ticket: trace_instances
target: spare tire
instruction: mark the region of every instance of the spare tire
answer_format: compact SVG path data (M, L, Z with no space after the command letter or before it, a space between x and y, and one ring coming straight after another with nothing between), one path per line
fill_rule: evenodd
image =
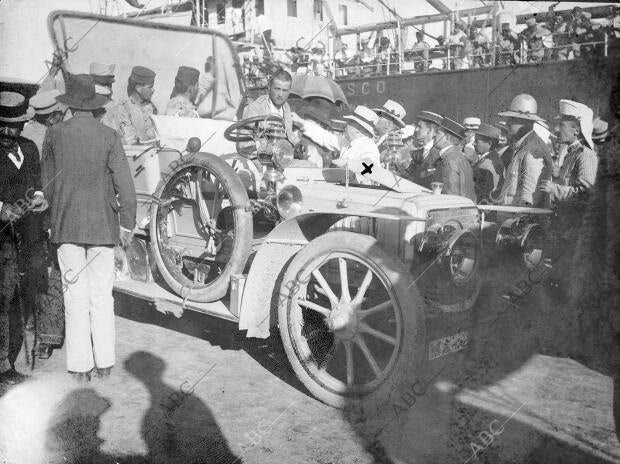
M235 172L225 161L214 155L205 153L197 153L184 156L170 164L168 172L162 173L162 178L153 196L153 203L151 207L149 231L152 251L158 269L165 281L175 293L185 299L197 302L211 302L220 299L227 293L231 276L243 271L251 250L253 231L252 215L250 211L248 195L242 182Z

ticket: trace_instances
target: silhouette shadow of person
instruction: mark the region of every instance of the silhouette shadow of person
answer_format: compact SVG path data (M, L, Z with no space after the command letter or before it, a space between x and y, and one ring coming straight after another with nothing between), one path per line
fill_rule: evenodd
M125 369L139 380L143 382L150 394L150 406L143 419L141 427L141 434L148 448L146 460L150 463L189 463L238 464L242 462L231 451L210 410L193 392L196 387L187 382L182 383L180 387L175 389L163 382L162 377L166 363L160 358L148 352L139 351L131 354L124 363Z
M46 462L53 463L113 463L117 462L114 458L101 452L100 447L104 441L98 435L101 421L100 417L110 408L111 404L109 400L98 395L92 388L82 388L73 391L66 395L58 405L52 417L47 430L46 443L47 454Z

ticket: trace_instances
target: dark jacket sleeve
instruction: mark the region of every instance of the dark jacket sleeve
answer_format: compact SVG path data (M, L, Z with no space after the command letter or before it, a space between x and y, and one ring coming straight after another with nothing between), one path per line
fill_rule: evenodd
M53 130L51 129L46 131L42 145L41 168L41 180L45 190L43 192L46 199L51 203L55 189L53 183L57 175L55 167L55 160L53 150L52 138L53 136Z
M30 143L32 149L31 153L33 157L32 164L32 172L33 178L32 180L35 191L42 191L42 178L41 163L39 154L38 149L34 143Z
M135 189L129 166L125 154L120 137L115 133L113 133L108 160L108 167L110 170L115 191L118 196L120 223L121 227L132 231L136 225L136 215L137 203Z
M441 177L444 184L443 189L443 194L456 195L460 195L460 176L459 167L450 159L447 158L443 160Z

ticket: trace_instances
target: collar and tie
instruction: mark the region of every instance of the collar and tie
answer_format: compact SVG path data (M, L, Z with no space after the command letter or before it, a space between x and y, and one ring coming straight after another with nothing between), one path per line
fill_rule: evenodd
M13 163L17 169L20 169L22 165L24 160L24 156L18 144L16 148L12 149L6 153L8 157Z

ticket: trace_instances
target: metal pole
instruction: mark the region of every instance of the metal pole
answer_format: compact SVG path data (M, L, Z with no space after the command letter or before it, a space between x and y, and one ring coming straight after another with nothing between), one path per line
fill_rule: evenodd
M325 28L326 28L334 21L332 20L331 20L323 26L310 40L303 48L305 51L309 45L313 42L313 40L321 34Z

